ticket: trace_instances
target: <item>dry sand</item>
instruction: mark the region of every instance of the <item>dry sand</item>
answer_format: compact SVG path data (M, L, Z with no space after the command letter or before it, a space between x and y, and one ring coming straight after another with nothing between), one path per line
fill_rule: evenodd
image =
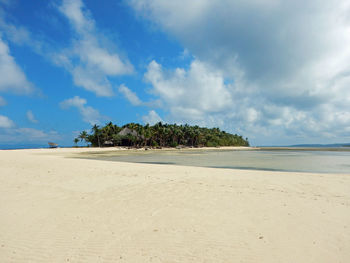
M66 158L71 155L88 149L55 149L51 150L28 150L0 151L0 262L198 262L305 262L350 263L350 175L289 173L188 167L112 162Z

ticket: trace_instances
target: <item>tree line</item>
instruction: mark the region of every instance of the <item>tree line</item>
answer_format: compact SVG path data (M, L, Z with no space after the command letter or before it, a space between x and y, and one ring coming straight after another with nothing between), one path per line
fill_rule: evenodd
M227 146L249 146L248 138L245 139L241 136L236 134L232 134L222 131L218 128L208 128L196 126L171 124L165 124L159 122L152 126L148 124L144 125L136 123L129 123L121 127L120 127L110 122L101 128L97 125L92 126L91 133L83 130L74 141L76 144L81 140L94 147L111 146L148 147L168 147L187 146L200 147L204 146L208 147Z

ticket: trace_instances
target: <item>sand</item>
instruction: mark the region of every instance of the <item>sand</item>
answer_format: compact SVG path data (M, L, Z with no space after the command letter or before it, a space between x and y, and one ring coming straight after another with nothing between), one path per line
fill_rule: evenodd
M318 262L350 262L350 175L293 173L220 169L146 164L124 163L68 158L75 154L90 149L47 149L43 150L24 150L0 151L0 262L270 262Z

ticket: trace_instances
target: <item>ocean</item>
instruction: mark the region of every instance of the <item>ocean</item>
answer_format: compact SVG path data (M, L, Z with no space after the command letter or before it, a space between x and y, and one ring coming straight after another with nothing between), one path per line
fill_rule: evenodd
M166 164L205 167L256 170L279 171L302 172L327 173L341 173L350 174L350 148L345 147L343 148L331 148L324 149L320 148L314 149L270 148L255 150L206 150L202 149L158 151L157 150L143 151L127 151L101 152L89 153L83 157L88 158L112 161L137 163Z

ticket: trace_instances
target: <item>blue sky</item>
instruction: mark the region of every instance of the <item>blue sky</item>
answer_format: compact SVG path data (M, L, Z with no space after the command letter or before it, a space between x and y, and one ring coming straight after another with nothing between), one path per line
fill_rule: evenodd
M248 137L253 145L276 145L306 143L350 142L350 4L344 0L327 1L313 0L307 2L296 0L211 1L111 0L62 0L48 1L0 0L0 145L11 144L44 144L48 141L54 141L64 145L73 145L73 139L79 131L88 130L95 123L102 125L109 121L122 125L129 122L153 123L158 121L197 124L203 126L216 127Z

